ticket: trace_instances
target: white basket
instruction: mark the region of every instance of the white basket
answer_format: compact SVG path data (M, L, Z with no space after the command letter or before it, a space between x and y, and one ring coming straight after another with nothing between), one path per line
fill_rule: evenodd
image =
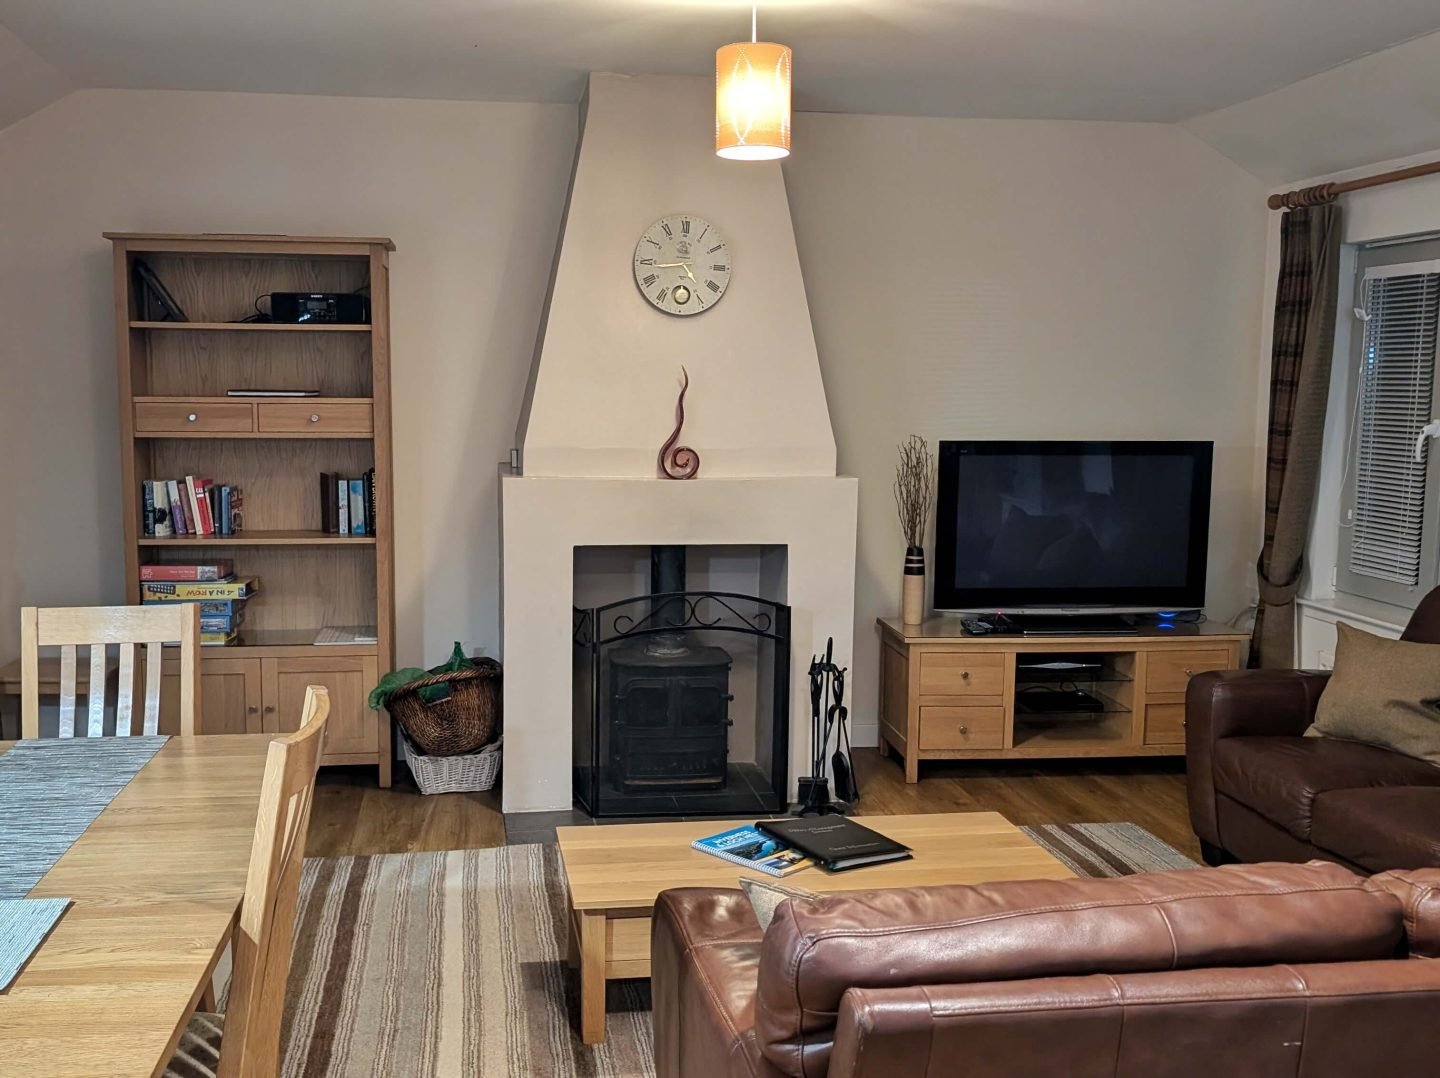
M501 738L476 753L443 757L420 754L402 731L401 740L404 758L411 771L422 794L477 792L489 790L494 786L499 774L501 759Z

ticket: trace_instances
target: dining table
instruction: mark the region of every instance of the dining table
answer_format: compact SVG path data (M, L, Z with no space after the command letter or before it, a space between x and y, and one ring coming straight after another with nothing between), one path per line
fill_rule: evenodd
M29 891L26 898L65 897L72 903L0 999L0 1077L138 1078L163 1074L191 1014L201 1002L237 920L244 888L270 734L172 736L139 770ZM12 751L15 742L0 742L0 754ZM0 819L0 842L4 842L5 822Z

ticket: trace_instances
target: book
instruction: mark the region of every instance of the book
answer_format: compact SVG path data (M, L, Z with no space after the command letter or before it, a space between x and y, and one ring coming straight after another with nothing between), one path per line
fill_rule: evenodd
M337 477L335 482L337 502L337 534L344 535L350 534L348 484L343 478Z
M757 823L755 827L766 835L811 857L824 868L831 871L842 871L869 865L907 859L912 856L911 850L879 833L842 816L825 816L765 820Z
M372 625L357 625L355 626L325 626L318 631L312 643L320 645L374 644L378 642L377 627Z
M219 535L228 537L233 534L231 512L231 486L223 485L219 488L218 499L218 519Z
M723 859L745 868L780 877L789 875L809 866L811 862L807 856L784 842L762 833L754 827L742 826L696 840L691 844L694 849Z
M221 582L141 582L141 600L180 601L247 599L257 591L260 583L252 577Z
M238 631L220 632L206 632L202 631L200 635L200 645L205 646L224 646L232 644L238 637Z
M227 519L230 537L236 535L244 531L243 510L243 489L232 485L229 489L229 509Z
M178 536L185 536L191 534L184 500L181 496L179 483L175 480L167 480L166 484L168 489L168 496L175 527L174 534Z
M230 617L238 614L244 608L246 600L242 599L221 599L219 600L185 600L193 603L199 607L202 618L212 615ZM175 601L171 598L142 598L142 605L157 605L168 602Z
M297 398L320 397L320 390L286 390L264 389L231 389L225 393L229 397L282 398Z
M375 523L378 518L376 506L376 496L375 483L376 471L372 467L365 473L366 495L365 505L366 509L366 518L369 525L369 532L372 536L376 534L377 528Z
M227 559L204 563L184 564L164 564L144 565L140 566L140 580L145 581L214 582L227 580L233 576L233 561Z
M352 535L362 536L366 534L366 525L364 504L365 500L363 479L350 479L348 483L349 493L349 507L350 531Z
M154 485L152 481L146 479L142 484L143 534L147 537L155 537L155 505L153 489Z
M337 531L337 512L338 508L334 494L335 490L334 475L328 472L320 472L320 527L323 532L334 535Z
M236 630L243 624L244 614L242 609L235 614L215 615L201 615L200 627L201 633L230 633Z
M168 484L162 480L151 481L155 510L155 538L170 537L174 535L172 524L168 488Z

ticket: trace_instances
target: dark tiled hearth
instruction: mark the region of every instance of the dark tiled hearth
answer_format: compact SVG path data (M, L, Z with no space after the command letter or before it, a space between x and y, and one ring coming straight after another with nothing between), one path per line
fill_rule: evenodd
M565 826L606 826L619 824L663 822L672 822L704 819L706 817L680 817L676 816L594 819L578 809L519 813L506 813L504 819L507 845L535 844L557 842L555 828Z

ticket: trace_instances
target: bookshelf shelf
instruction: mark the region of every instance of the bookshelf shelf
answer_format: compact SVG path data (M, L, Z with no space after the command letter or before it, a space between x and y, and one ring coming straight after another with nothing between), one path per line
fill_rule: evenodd
M372 324L322 324L316 323L300 324L221 322L183 322L131 320L128 327L135 330L192 332L197 331L309 333L371 333Z
M319 546L375 546L377 539L373 536L356 536L338 535L316 530L298 529L293 530L247 531L234 536L180 537L141 537L137 541L141 547L167 547Z
M231 560L237 577L258 579L254 596L245 601L236 642L202 648L197 723L199 733L284 732L297 728L306 685L324 685L332 706L321 764L376 766L380 785L390 786L394 744L388 714L369 710L366 697L384 671L394 668L394 574L388 285L390 240L379 238L113 234L113 256L121 438L121 474L128 602L140 602L140 565ZM143 482L184 480L188 475L240 490L245 530L233 536L145 537ZM224 321L251 311L255 296L269 292L353 292L369 289L372 324L285 324ZM356 480L374 473L364 537L326 532L321 475ZM179 660L166 659L162 671L160 732L178 732ZM139 261L195 322L153 321L159 309L140 277ZM375 644L316 645L321 627L374 626ZM318 390L317 397L231 397L227 389Z

